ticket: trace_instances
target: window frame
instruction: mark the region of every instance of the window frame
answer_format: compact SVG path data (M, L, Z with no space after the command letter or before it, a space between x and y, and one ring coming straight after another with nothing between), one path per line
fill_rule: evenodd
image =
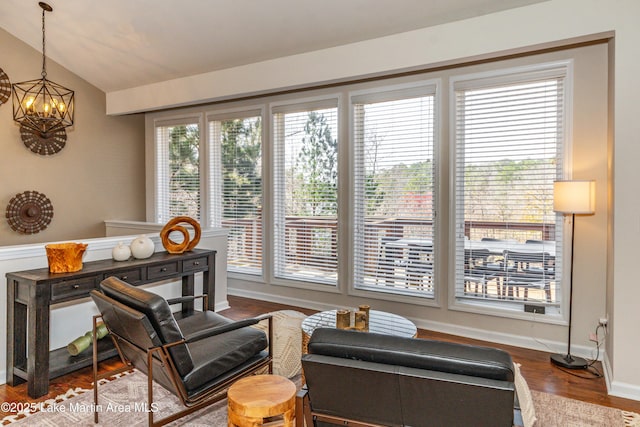
M177 126L191 124L196 124L199 128L199 173L200 195L200 222L202 222L202 218L206 218L208 214L206 207L203 203L203 196L208 195L207 180L206 172L202 168L203 156L207 155L207 149L205 139L204 118L204 114L199 111L181 113L167 112L155 116L151 119L146 121L146 134L152 136L146 138L146 152L151 154L151 156L146 156L145 166L147 171L152 172L146 174L146 184L147 194L153 194L153 198L147 197L146 202L147 222L159 223L160 207L160 203L168 198L168 193L164 194L162 187L163 183L158 180L158 176L160 169L158 162L161 154L160 151L161 147L156 139L156 132L159 127Z
M449 97L450 103L449 114L450 174L449 203L450 228L449 233L450 239L449 259L448 308L451 310L516 319L532 320L532 314L524 311L524 302L509 302L493 301L483 304L479 301L459 299L456 294L457 219L457 203L458 197L457 178L457 153L456 90L456 84L465 88L477 88L481 86L473 86L475 82L481 82L490 87L495 84L519 83L552 76L564 78L563 91L563 114L562 119L563 131L561 140L562 148L562 161L557 164L561 171L556 171L556 179L571 179L572 161L573 59L539 63L524 66L503 68L496 70L465 74L457 74L449 79ZM559 263L562 272L557 279L560 288L559 301L559 309L555 312L547 312L543 314L533 314L534 318L541 323L566 324L568 305L568 287L563 285L569 281L569 268L563 268L570 256L570 245L566 243L570 235L565 218L560 214L556 214L556 230L560 231L560 239L556 238L559 250Z
M204 119L205 126L207 153L206 161L207 185L208 190L206 197L202 197L203 203L207 208L208 215L206 224L210 227L221 227L218 222L222 220L223 193L221 184L214 181L221 178L222 168L222 159L220 150L213 147L213 137L210 133L210 122L249 118L260 116L262 121L261 138L261 154L262 172L261 176L262 186L262 202L264 206L266 200L265 189L265 157L266 152L265 145L267 133L265 123L265 105L260 104L243 107L218 109L206 111ZM226 269L229 277L240 278L252 281L264 281L266 267L265 262L265 231L266 222L264 212L261 223L263 234L261 243L262 249L262 262L259 271L255 273L248 271ZM217 160L221 161L217 164L213 164ZM216 160L215 155L220 155Z
M273 285L313 290L332 293L339 293L343 285L341 280L344 263L339 261L344 243L339 238L336 248L336 258L337 266L335 283L314 281L293 277L283 277L277 276L276 267L277 260L276 255L277 247L280 243L277 236L277 201L278 193L285 190L277 188L277 180L276 171L278 160L278 147L276 147L276 135L275 114L285 114L331 108L336 108L337 130L336 136L338 153L337 166L338 171L337 188L338 205L337 210L336 230L340 230L343 222L341 196L344 178L340 176L344 161L341 157L345 144L344 137L344 124L341 113L343 102L342 93L333 92L322 95L294 97L279 101L267 102L267 118L269 125L269 181L270 185L269 192L269 202L271 206L269 210L269 264L267 268L269 272L269 283Z
M442 78L429 78L403 83L381 85L366 89L352 90L348 92L349 133L349 143L350 151L349 155L350 198L353 202L349 206L350 215L349 219L353 232L351 236L349 271L350 277L349 295L436 307L440 306L443 293L442 287L437 285L441 280L442 275L439 261L442 244L440 229L439 203L440 183L440 152L442 148L441 129L443 124L441 110L441 96ZM357 202L354 201L358 193L357 171L358 167L364 168L364 159L357 159L357 131L355 107L362 104L418 98L425 96L433 96L433 156L432 160L433 198L432 202L433 214L433 278L434 284L433 295L421 294L414 292L392 291L382 288L376 288L372 286L358 286L358 268L355 264L358 259L356 242L359 224L358 223ZM357 165L358 161L362 161L362 165Z

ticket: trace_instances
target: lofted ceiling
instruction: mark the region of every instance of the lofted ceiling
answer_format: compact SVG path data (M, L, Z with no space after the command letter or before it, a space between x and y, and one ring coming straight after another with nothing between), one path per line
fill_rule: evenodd
M290 55L336 46L431 26L540 2L544 0L220 0L47 0L54 10L46 15L46 50L47 56L104 91L109 92ZM40 51L42 47L41 10L37 0L0 0L0 27Z

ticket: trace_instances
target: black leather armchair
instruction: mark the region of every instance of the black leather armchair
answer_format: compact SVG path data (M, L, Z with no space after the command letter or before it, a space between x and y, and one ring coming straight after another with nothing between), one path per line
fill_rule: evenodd
M509 354L498 349L428 340L324 328L314 330L308 346L309 354L303 355L302 364L307 385L297 394L296 423L297 427L326 426L475 426L513 426L515 394L513 362Z
M193 297L184 297L168 301L156 294L133 286L114 277L109 277L100 284L101 292L92 291L91 296L102 315L94 317L94 329L100 317L106 325L120 356L129 368L134 367L148 375L148 407L152 407L154 380L179 397L186 409L178 413L154 422L153 411L149 411L149 425L163 425L226 397L225 390L232 382L243 376L267 369L271 374L271 319L269 318L269 340L265 333L249 326L260 322L260 318L233 321L211 311L193 311L187 315L172 313L169 302L182 303L193 302ZM105 376L97 375L97 343L94 338L94 401L98 408L98 379ZM98 417L97 411L94 417L97 423Z

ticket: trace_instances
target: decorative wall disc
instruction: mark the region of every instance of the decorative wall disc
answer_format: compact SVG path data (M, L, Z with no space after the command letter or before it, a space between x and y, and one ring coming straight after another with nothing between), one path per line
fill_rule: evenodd
M65 129L61 129L53 132L50 136L44 137L32 130L22 125L20 129L21 138L25 146L34 153L41 155L52 155L62 150L66 144L67 137Z
M4 104L10 98L11 94L11 84L7 75L0 67L0 105Z
M17 194L12 198L7 206L6 215L7 220L11 228L15 231L22 234L35 234L47 228L51 221L53 216L53 207L50 200L43 194L36 191L27 191Z

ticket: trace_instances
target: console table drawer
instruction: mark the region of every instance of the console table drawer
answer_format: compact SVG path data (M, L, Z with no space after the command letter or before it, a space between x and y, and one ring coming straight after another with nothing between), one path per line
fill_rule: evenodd
M170 262L172 263L161 264L163 265L152 266L147 268L147 278L150 279L161 279L159 278L174 276L178 271L178 262Z
M55 283L51 287L51 301L55 302L67 299L73 299L78 298L84 295L88 295L91 290L96 289L101 277L102 276L92 276L80 279L73 279Z
M204 269L207 265L207 257L200 257L202 258L197 258L183 261L183 271L185 272Z
M132 270L122 271L114 274L113 276L117 277L117 278L130 284L136 284L141 281L142 277L140 269L134 269Z

